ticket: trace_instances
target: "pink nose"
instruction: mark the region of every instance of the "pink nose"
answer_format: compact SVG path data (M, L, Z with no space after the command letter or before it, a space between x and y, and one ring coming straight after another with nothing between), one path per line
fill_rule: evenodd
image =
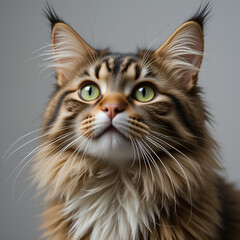
M107 103L102 107L102 111L106 112L107 116L112 120L117 114L123 111L124 111L124 110L121 105L113 103Z

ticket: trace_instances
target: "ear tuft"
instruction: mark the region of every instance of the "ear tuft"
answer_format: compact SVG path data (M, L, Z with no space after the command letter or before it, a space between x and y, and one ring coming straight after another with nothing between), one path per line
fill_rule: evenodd
M200 6L195 14L185 22L193 21L196 22L201 26L203 32L204 28L204 27L208 21L211 16L210 17L210 13L212 10L212 4L209 3L211 2L208 2L203 5L200 5Z
M162 66L163 64L167 70L171 73L172 77L177 85L187 91L189 91L196 85L198 73L200 69L200 66L202 61L204 46L203 34L201 26L195 21L188 21L181 25L170 37L161 47L154 52L155 57Z
M51 30L53 30L54 25L58 23L65 23L62 18L59 17L53 7L49 2L46 2L46 3L43 9L44 16L46 17L49 22L51 26Z

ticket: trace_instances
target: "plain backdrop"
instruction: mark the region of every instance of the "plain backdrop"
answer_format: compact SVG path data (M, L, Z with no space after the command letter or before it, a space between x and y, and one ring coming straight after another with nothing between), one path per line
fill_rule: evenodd
M46 1L36 0L0 0L0 146L0 154L2 158L0 164L0 240L34 240L39 238L41 231L37 230L40 221L37 216L41 213L43 208L39 199L35 197L36 189L27 178L30 174L28 166L31 161L31 152L38 143L39 132L34 132L19 141L9 152L10 156L7 158L3 156L10 145L17 139L26 134L39 128L42 115L55 81L52 75L54 69L44 70L45 61L41 55L50 43L50 27L43 15L42 8ZM114 51L133 52L139 47L149 47L152 42L155 47L160 46L179 25L193 15L200 5L201 0L61 0L51 1L59 15L74 28L90 44L98 48L110 46ZM203 87L208 107L213 116L213 122L212 133L220 145L222 163L224 167L224 175L231 181L236 182L240 187L240 176L239 172L240 160L239 128L240 120L239 102L240 84L240 49L239 45L240 41L240 0L217 0L212 2L213 6L212 17L206 26L205 37L205 55L198 84ZM27 142L35 138L33 142Z

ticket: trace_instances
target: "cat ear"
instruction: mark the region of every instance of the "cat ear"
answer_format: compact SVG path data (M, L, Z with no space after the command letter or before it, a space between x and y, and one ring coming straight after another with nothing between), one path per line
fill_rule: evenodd
M61 86L71 78L79 65L87 62L98 53L84 41L70 26L62 22L54 24L52 31L52 42L54 57L57 73L58 84Z
M177 84L181 86L184 90L189 91L196 85L197 79L198 74L202 60L203 54L204 44L202 26L198 22L194 21L188 21L179 27L161 47L154 52L154 56L173 74L174 81L177 81Z

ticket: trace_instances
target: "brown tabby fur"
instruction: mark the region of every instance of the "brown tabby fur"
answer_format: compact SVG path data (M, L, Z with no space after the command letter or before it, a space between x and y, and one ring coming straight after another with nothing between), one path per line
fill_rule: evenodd
M41 189L46 192L45 202L49 205L44 214L44 223L42 227L46 229L43 236L50 240L69 240L73 238L75 232L71 230L73 223L71 215L64 214L65 205L83 189L94 186L106 182L110 187L116 184L123 194L127 193L126 189L129 185L135 191L136 197L145 206L151 206L157 201L160 217L156 216L156 223L150 221L147 239L141 231L138 232L138 240L238 240L240 232L240 193L221 179L216 172L220 170L216 155L217 145L208 132L206 125L209 118L201 99L200 88L196 86L198 71L192 76L191 81L185 84L182 80L181 69L172 67L169 56L168 47L177 35L190 27L202 33L201 21L196 17L182 25L169 39L164 45L155 51L141 51L137 54L113 54L107 51L95 51L79 37L80 44L89 50L85 52L85 59L92 59L95 61L78 61L68 73L61 70L61 65L57 65L58 81L58 86L47 107L43 123L44 129L42 141L43 146L38 155L33 169L36 181ZM95 114L101 110L102 105L107 102L117 102L124 106L132 124L131 137L136 139L151 135L151 130L156 131L171 137L164 140L167 151L161 150L156 153L160 156L161 162L153 153L154 162L145 163L139 159L123 168L105 161L99 161L94 157L80 150L73 159L73 154L76 149L74 145L67 146L70 136L64 135L70 133L68 128L78 117L79 126L86 138L90 138L93 131L91 127ZM129 104L128 99L121 91L125 81L138 81L139 70L143 76L143 61L147 62L148 76L161 91L162 98L150 104L133 102L134 107ZM91 79L97 77L99 81L106 82L112 91L105 94L99 102L95 102L91 108L76 96L76 92L79 88L78 77L86 76ZM53 32L53 45L57 41L54 33L58 27L65 29L77 37L75 32L63 22L57 20L55 12L48 12L49 16L55 17ZM78 240L90 240L93 226ZM57 46L54 50L56 56L58 51ZM55 56L56 63L61 60ZM201 59L196 67L200 68ZM203 52L203 44L199 49ZM94 67L92 74L90 67ZM101 172L106 173L99 177Z

